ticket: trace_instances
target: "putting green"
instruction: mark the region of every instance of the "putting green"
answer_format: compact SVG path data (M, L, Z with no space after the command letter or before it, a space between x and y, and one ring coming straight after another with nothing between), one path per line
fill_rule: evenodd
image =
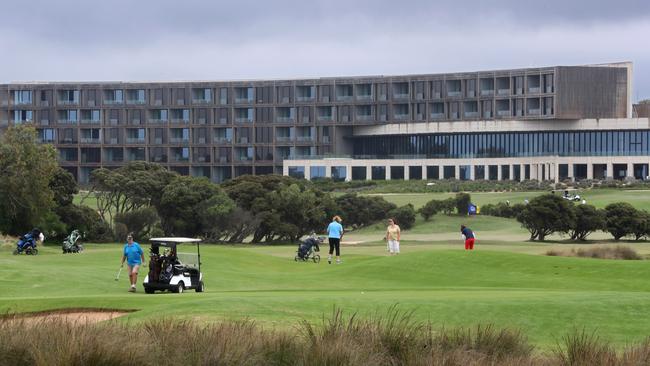
M121 321L139 321L156 317L169 316L205 320L251 318L265 325L290 328L303 318L316 323L336 306L349 314L356 312L363 316L384 312L396 303L399 309L411 311L417 319L430 321L437 326L474 325L478 323L521 328L540 347L550 347L565 333L576 327L597 331L602 337L619 345L640 340L649 335L650 321L646 315L650 310L650 266L644 261L613 261L542 256L538 254L548 249L549 245L486 241L473 252L463 252L458 241L421 242L405 240L400 257L386 257L384 244L348 245L343 248L344 264L338 265L293 262L294 246L202 246L202 257L207 293L197 293L145 295L140 285L136 294L127 293L127 277L124 272L119 282L113 281L119 267L120 245L89 245L86 251L78 255L62 255L57 248L45 247L37 257L12 256L7 245L0 252L0 275L3 279L0 306L1 312L22 312L70 307L139 309L124 317Z

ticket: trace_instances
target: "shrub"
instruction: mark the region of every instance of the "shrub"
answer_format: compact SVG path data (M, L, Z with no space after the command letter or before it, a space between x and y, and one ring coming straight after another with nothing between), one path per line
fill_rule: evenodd
M467 215L468 213L468 209L469 205L471 202L471 198L470 194L460 192L462 193L457 193L455 196L455 204L456 210L458 215Z
M598 209L591 205L579 205L574 207L576 218L570 231L571 239L576 240L584 241L589 234L594 231L601 230L605 227L605 215L604 211Z
M346 194L336 198L335 202L339 209L345 225L355 228L366 226L385 219L388 212L398 207L388 202L381 196L363 196L355 194Z
M613 236L616 241L623 237L634 233L637 225L637 220L638 212L630 203L623 202L609 204L605 208L605 226L607 231Z
M419 209L417 211L424 219L425 221L429 221L431 217L435 216L441 209L441 207L438 200L431 200L428 202Z
M400 229L406 230L412 228L416 220L416 213L412 204L408 204L392 210L388 213L388 217L393 218L400 227Z
M89 207L82 205L71 204L66 206L61 206L54 209L56 213L67 226L67 230L70 231L76 229L83 233L85 240L102 242L111 240L113 236L112 231L109 225L101 219L100 215L96 211Z
M638 210L635 219L635 223L633 233L636 241L638 241L645 237L649 236L650 228L650 215L647 211L643 210Z

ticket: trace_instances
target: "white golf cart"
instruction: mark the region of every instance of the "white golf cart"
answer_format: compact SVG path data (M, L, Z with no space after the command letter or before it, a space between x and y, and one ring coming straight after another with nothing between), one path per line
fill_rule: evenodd
M203 276L201 272L200 251L200 245L201 239L186 238L180 237L172 237L170 238L154 238L150 239L151 246L150 250L149 269L148 273L143 282L145 293L151 294L158 290L161 291L169 291L180 293L187 289L193 289L197 292L204 292ZM184 243L189 244L196 243L196 253L181 253L177 252L177 246Z

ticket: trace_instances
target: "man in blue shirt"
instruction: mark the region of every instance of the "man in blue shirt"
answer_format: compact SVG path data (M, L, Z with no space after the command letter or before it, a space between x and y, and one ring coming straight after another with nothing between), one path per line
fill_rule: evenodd
M130 233L127 237L127 242L124 246L123 251L123 255L121 261L121 266L123 266L125 261L127 262L127 267L131 286L128 291L131 292L136 292L137 277L139 268L144 262L144 253L139 244L133 240L133 237Z
M329 251L328 262L330 265L332 261L332 255L335 249L336 253L336 263L339 264L341 263L340 254L340 241L342 237L344 231L342 225L339 223L343 220L338 216L334 216L333 221L329 224L327 229L330 247Z

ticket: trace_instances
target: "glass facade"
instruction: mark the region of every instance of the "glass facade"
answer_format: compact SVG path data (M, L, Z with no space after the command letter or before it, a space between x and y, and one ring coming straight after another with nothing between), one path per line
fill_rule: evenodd
M380 158L403 157L438 158L489 158L512 157L557 156L629 156L650 155L650 130L636 130L630 131L609 130L605 131L549 131L482 133L439 134L374 136L354 137L354 158Z

